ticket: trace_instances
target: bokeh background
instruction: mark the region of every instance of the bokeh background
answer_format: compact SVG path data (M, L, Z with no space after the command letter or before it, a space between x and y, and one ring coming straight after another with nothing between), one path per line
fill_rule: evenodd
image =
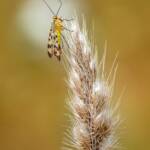
M64 131L69 125L65 114L68 113L66 108L65 101L67 97L67 91L66 84L64 80L66 76L63 65L54 59L50 60L47 55L46 50L47 35L51 20L51 14L41 0L0 0L0 150L57 150L61 148ZM114 101L119 97L124 85L126 88L120 106L120 112L123 122L121 126L121 130L119 134L120 138L121 149L134 150L150 150L150 73L150 0L63 0L63 7L61 10L61 16L71 18L75 9L79 12L79 16L84 13L88 26L88 30L94 24L94 38L99 49L99 59L103 51L104 42L107 38L108 47L107 54L107 70L111 65L116 54L119 50L119 67L115 92L115 97ZM58 4L58 0L47 0L52 8L56 11Z

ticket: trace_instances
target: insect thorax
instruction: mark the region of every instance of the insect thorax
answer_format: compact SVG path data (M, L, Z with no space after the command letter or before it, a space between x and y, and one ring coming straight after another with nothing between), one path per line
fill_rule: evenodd
M63 25L63 21L60 17L56 16L54 16L53 19L54 27L55 31L60 32L64 29Z

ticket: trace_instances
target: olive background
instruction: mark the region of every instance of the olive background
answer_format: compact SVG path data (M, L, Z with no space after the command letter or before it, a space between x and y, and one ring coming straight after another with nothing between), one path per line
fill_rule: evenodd
M54 59L50 60L46 53L46 47L40 47L40 48L25 36L20 29L14 19L20 7L26 1L20 0L0 0L0 150L54 150L61 149L64 131L69 125L68 120L65 114L69 113L66 107L67 94L68 94L67 88L65 80L66 74L62 64L58 62ZM114 102L116 102L124 87L126 87L122 98L119 112L121 116L122 123L118 134L120 141L121 149L134 150L150 149L150 91L150 19L150 0L78 0L79 5L83 8L80 10L84 14L88 25L88 31L94 22L94 36L95 42L98 48L99 59L101 58L105 41L106 39L108 44L106 70L108 72L116 53L119 52L118 63L119 63L119 67L117 75Z

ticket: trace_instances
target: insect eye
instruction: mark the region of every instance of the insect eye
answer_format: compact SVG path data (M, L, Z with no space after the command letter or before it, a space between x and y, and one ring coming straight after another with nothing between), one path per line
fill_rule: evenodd
M58 18L55 16L52 18L56 20Z

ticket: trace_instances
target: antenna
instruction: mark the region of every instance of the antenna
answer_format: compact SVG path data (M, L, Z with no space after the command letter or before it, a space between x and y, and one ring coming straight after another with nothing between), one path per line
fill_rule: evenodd
M58 10L56 14L56 17L58 15L60 10L62 6L62 2L63 1L59 0L60 1L60 5Z
M49 9L54 16L55 14L53 10L52 10L48 3L44 0L43 1ZM59 7L59 9L60 9L60 8Z

